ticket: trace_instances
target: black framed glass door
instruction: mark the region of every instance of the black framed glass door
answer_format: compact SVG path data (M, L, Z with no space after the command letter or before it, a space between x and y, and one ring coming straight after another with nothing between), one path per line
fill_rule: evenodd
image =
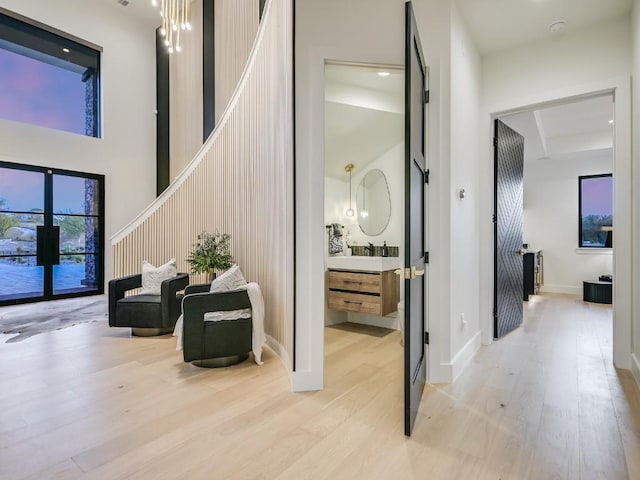
M103 255L104 245L104 177L101 175L0 162L0 305L21 303L103 293L104 265Z

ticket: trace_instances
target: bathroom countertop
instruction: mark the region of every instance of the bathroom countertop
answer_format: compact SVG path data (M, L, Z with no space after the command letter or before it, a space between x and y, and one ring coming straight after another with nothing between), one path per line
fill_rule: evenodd
M402 267L400 257L363 256L334 256L326 258L326 268L337 269L355 270L368 271L386 271Z

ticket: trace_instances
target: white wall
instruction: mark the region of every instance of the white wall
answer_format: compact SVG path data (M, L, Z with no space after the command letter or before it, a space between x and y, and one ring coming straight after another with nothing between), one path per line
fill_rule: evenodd
M538 160L525 163L524 176L523 242L528 243L530 249L541 250L543 255L544 285L540 291L545 292L582 294L582 281L587 280L596 280L600 274L613 274L613 258L610 250L588 249L577 251L579 222L578 213L578 176L585 175L611 173L613 166L612 154L604 154L597 158L582 158Z
M633 47L632 54L633 94L633 123L636 127L633 131L633 162L635 166L640 164L640 121L640 0L634 0L632 19L632 43ZM640 250L640 226L637 220L639 216L640 184L640 169L633 168L633 209L632 218L636 220L633 223L633 250L636 254L634 256L634 273L633 277L634 291L637 292L640 284L640 255L637 254ZM632 321L632 368L636 381L640 387L640 295L635 294L634 299Z
M451 171L449 198L451 216L450 293L450 320L451 350L450 354L451 372L443 372L446 378L455 379L470 360L481 343L479 315L479 292L480 288L479 265L479 180L480 166L479 143L479 119L481 68L480 57L454 2L453 2L451 20L451 153L450 165ZM462 187L465 191L465 197L461 200L458 193ZM441 361L446 364L446 357Z
M523 47L494 54L483 58L482 73L482 96L480 141L481 145L481 205L480 218L485 219L481 224L480 254L481 260L481 287L480 304L483 344L492 342L492 228L490 220L492 211L492 115L517 111L524 107L541 105L595 92L612 91L615 96L615 132L614 149L616 153L613 170L615 176L614 221L616 228L614 251L614 361L618 367L630 368L631 267L631 161L630 156L631 132L630 111L631 37L630 18L624 17L597 26Z
M0 159L12 162L74 170L105 175L105 189L106 213L104 234L107 246L109 238L135 216L155 197L156 173L155 162L155 29L129 16L124 8L98 0L85 1L61 0L54 2L46 0L0 0L0 6L98 45L104 48L101 60L102 116L102 138L94 138L0 119ZM107 248L105 254L105 281L111 277L111 250Z

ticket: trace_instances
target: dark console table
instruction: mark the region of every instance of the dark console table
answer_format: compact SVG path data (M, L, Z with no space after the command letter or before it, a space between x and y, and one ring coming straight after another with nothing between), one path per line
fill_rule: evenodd
M602 281L583 281L583 301L597 303L612 304L612 282Z
M528 250L523 252L523 300L528 301L530 295L535 295L539 293L540 286L542 285L542 254L541 250L533 251Z

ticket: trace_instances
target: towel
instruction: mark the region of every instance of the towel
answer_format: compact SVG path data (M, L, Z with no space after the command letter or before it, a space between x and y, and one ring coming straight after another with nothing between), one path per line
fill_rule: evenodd
M253 327L252 332L252 351L253 351L256 364L262 365L262 350L263 346L266 342L266 337L264 329L264 320L265 310L263 298L259 285L254 282L247 283L247 291L252 307L252 323Z
M343 252L342 229L342 225L335 223L330 225L329 230L329 244L328 248L329 254L335 255Z
M263 346L266 342L266 337L264 329L264 321L265 309L263 299L259 285L255 282L251 282L241 289L246 289L251 303L252 333L252 350L254 354L254 359L257 365L263 365L262 352ZM247 318L247 313L245 309L223 312L206 312L204 316L204 321L211 321L232 320L240 318ZM177 337L177 343L176 350L182 350L183 340L183 315L181 314L177 321L174 329L173 336Z

